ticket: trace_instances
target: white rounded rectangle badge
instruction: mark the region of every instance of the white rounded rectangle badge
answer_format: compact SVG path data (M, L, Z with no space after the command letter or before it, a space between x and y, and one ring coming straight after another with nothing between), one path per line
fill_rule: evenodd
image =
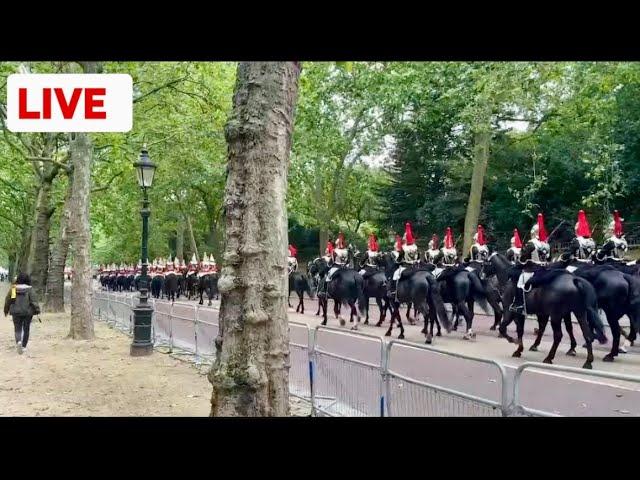
M127 132L131 130L133 118L133 88L131 75L125 74L11 74L7 80L7 128L13 132Z

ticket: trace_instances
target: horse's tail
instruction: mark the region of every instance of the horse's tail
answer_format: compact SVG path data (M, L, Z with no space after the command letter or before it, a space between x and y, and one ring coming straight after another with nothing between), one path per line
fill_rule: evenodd
M311 281L310 280L307 276L303 275L302 274L302 279L304 283L303 289L308 295L310 299L313 299L314 297L312 293L311 285Z
M594 287L586 280L579 277L574 277L573 282L582 297L584 301L588 323L596 339L601 343L606 343L607 339L604 330L604 325L598 311L597 300L597 296Z
M436 314L445 330L450 333L452 327L451 322L447 314L442 297L440 293L439 285L437 280L432 276L427 276L427 280L429 284L429 294L431 302L429 303L435 308Z
M473 297L474 301L480 306L485 313L489 314L490 308L487 299L487 293L485 288L477 274L474 272L470 272L468 276L470 283L470 292Z

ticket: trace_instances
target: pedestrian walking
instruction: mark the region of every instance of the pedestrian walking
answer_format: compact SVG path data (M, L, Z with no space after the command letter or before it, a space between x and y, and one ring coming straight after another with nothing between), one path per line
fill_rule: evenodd
M35 294L32 288L29 275L21 273L17 276L16 283L12 285L7 295L4 306L4 312L5 318L9 313L12 316L14 325L15 333L16 348L19 354L22 354L26 349L29 337L31 323L33 316L40 314L40 309L37 303Z

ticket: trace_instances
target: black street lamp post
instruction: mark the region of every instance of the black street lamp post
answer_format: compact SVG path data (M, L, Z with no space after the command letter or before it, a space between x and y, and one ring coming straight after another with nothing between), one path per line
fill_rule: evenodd
M130 351L131 356L141 356L150 355L153 351L153 342L151 336L151 329L153 309L148 301L148 221L150 214L148 194L147 189L151 187L156 167L150 160L145 145L141 152L139 161L134 163L136 170L138 182L143 192L143 199L141 212L142 220L142 244L141 251L142 271L140 281L140 288L139 303L133 310L134 315L133 340Z

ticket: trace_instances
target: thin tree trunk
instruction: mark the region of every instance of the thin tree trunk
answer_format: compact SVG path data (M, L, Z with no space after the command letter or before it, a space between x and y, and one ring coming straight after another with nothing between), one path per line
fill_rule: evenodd
M319 252L320 256L324 255L324 253L328 239L329 235L327 230L326 229L321 227L319 231Z
M192 253L195 253L197 258L200 259L199 253L198 252L197 245L193 231L192 225L188 214L184 214L184 217L186 221L187 228L189 235L190 244Z
M221 246L221 239L220 224L216 221L211 220L207 244L215 258L217 258L222 249Z
M288 383L289 353L288 341L286 256L288 238L286 200L289 160L294 113L298 87L299 65L293 62L243 62L238 67L232 113L225 132L228 145L228 174L225 192L226 239L222 270L218 285L221 295L219 336L216 340L217 356L208 377L213 386L211 416L287 416L289 412L289 387Z
M184 260L184 231L185 227L184 224L184 220L181 216L178 220L178 223L176 233L176 256L180 261Z
M28 271L29 253L31 241L32 233L32 229L30 225L25 225L22 232L21 239L22 237L21 243L18 254L16 266L16 275L19 273L27 273Z
M463 250L463 256L467 255L473 242L473 236L476 231L481 208L482 195L485 175L488 162L491 134L488 129L483 129L475 133L474 138L474 166L472 175L471 186L465 219Z
M32 236L29 259L30 263L29 267L33 289L40 300L44 297L49 266L50 242L50 220L54 210L50 206L51 201L52 179L46 178L42 183L39 189L35 210L35 225Z
M73 185L72 181L73 177L69 175L64 205L60 218L60 225L58 241L54 248L51 263L48 274L44 306L44 310L50 312L64 312L64 269L66 262L68 251L70 238L67 232L71 214L71 197Z
M73 186L70 205L73 213L67 234L71 237L71 245L73 253L73 267L74 273L72 282L71 303L71 318L69 338L89 340L94 339L94 327L91 309L92 289L91 260L91 233L89 219L91 183L91 171L93 159L93 148L91 140L88 134L79 132L71 135L69 146L73 171ZM85 73L95 73L98 69L98 64L94 62L81 62Z

